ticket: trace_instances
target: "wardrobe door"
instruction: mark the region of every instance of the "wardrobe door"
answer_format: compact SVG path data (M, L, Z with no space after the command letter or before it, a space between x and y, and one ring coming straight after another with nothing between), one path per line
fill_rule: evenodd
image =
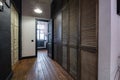
M72 76L76 79L77 79L77 61L78 47L78 29L79 23L78 22L79 16L78 18L79 14L79 3L78 2L80 1L76 0L70 0L69 5L69 67L70 65L69 71Z
M57 61L57 48L58 50L57 45L57 29L56 18L54 20L54 60Z
M81 80L97 80L97 76L98 68L97 70L98 62L98 58L97 45L98 47L97 40L97 15L98 17L97 12L97 0L90 0L92 1L86 0L81 0L80 4L81 10L81 48L80 46L81 50Z
M67 67L68 61L67 62L68 58L68 56L67 58L68 54L68 39L69 25L69 9L67 5L62 12L62 54L63 52L62 61L62 66L67 70L68 65Z
M54 57L56 61L60 64L62 64L62 13L59 13L56 17L54 21Z

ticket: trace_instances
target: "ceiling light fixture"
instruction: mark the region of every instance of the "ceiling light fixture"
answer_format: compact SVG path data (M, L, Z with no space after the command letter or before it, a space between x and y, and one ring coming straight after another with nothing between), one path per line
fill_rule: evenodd
M4 11L3 10L3 1L0 0L0 12Z
M33 12L40 14L42 13L42 10L38 8L37 8L33 10L35 11Z

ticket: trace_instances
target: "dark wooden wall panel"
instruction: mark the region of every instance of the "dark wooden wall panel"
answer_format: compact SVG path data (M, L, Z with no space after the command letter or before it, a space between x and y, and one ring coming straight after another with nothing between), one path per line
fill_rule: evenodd
M57 61L57 51L58 47L57 49L57 45L58 44L54 43L54 60Z
M98 65L97 58L97 53L93 53L81 50L81 59L82 57L81 62L81 80L97 80L97 63Z
M80 63L81 67L81 80L97 80L98 64L98 59L97 44L98 46L97 41L97 26L98 28L97 23L97 0L90 0L92 1L86 0L81 0L81 6L80 4L81 10L81 27L80 25L81 29L81 46L80 44L81 48L81 65Z
M63 52L62 61L62 65L67 71L67 46L63 46L62 49L63 47Z
M53 35L54 39L54 60L57 61L57 48L58 50L57 45L57 28L56 19L54 19L54 37Z
M67 8L66 6L62 12L62 40L63 44L68 44L68 38L69 24L69 10L68 5Z
M96 35L97 37L96 30L97 27L96 26L97 21L96 23L96 0L90 0L92 1L86 0L82 0L81 3L82 1L81 6L82 9L81 14L81 36L82 34L81 39L81 45L84 46L91 46L96 47L97 45L97 39Z
M60 13L59 15L55 17L54 22L54 45L55 43L54 50L55 51L54 54L56 56L54 56L56 60L59 64L62 64L62 14Z
M64 5L61 10L60 8L58 12L62 13L62 22L58 22L60 21L56 18L59 17L59 13L58 15L53 15L57 17L53 17L54 21L54 27L55 25L54 32L54 41L56 44L54 47L55 52L54 53L56 56L57 62L60 63L62 57L62 67L67 70L70 75L76 80L97 80L98 70L98 49L98 28L98 22L97 5L98 7L97 2L99 0L90 0L92 1L86 0L66 0L64 1L62 0ZM62 24L62 29L61 29L58 24ZM61 34L61 38L60 38L60 34ZM59 28L61 31L60 33ZM60 40L59 42L59 38ZM55 5L54 6L55 8Z
M78 32L79 22L78 21L79 17L78 19L79 13L79 5L78 0L70 0L69 5L69 51L70 57L69 55L70 59L70 73L76 80L77 78L77 57L78 51L77 53L78 49L77 47L78 45Z
M62 50L63 54L63 57L62 55L63 62L62 60L63 65L62 65L67 71L68 69L68 64L67 66L68 62L68 42L69 36L68 38L69 33L68 35L69 31L69 9L68 5L63 9L62 14L62 44L63 48L62 46L63 52Z
M77 78L77 49L74 48L70 48L70 73L76 80Z
M70 11L69 12L70 16L68 17L70 17L69 21L70 25L69 28L70 26L70 31L69 35L70 39L70 43L68 44L72 45L77 46L78 32L78 13L79 15L78 9L79 11L78 6L80 4L76 4L78 3L77 0L72 1L74 0L70 0L70 5L69 3L70 7Z

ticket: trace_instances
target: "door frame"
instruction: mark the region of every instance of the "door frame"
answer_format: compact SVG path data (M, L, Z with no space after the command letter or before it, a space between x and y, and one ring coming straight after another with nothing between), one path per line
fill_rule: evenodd
M36 58L37 56L37 21L49 22L49 20L45 19L35 19L35 42L36 40L35 44L35 48Z

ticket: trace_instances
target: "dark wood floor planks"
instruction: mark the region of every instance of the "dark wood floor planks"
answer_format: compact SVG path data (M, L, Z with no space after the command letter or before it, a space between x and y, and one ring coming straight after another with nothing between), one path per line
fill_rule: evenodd
M25 59L20 61L18 65L17 63L17 65L13 72L14 72L14 74L12 78L12 80L73 80L73 78L59 65L54 61L50 59L47 55L47 51L43 50L45 51L38 51L38 56L37 58Z

